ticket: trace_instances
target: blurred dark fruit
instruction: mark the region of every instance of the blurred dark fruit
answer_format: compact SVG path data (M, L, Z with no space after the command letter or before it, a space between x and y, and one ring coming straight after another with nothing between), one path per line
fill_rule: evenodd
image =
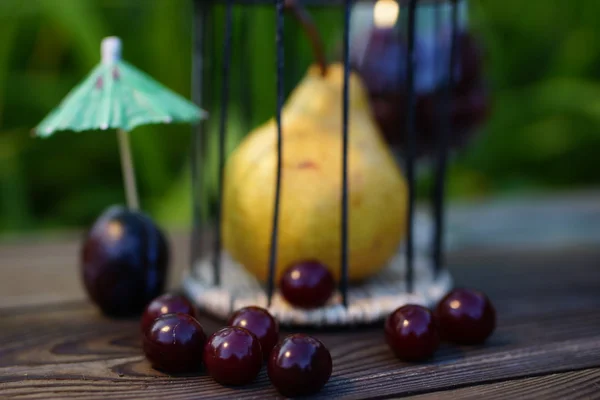
M155 319L165 314L176 313L180 313L187 314L195 318L197 317L195 307L185 296L173 294L164 294L151 301L146 308L142 317L141 326L142 333L145 333L153 323Z
M235 312L229 319L228 325L233 326L238 326L247 329L257 337L260 342L264 360L268 358L273 348L277 343L279 336L279 329L278 324L274 317L266 310L260 307L250 306L241 309Z
M82 269L84 285L90 297L107 316L122 316L139 315L150 301L162 293L165 285L169 255L168 245L163 234L150 218L141 213L130 211L121 207L111 207L100 216L86 235L82 250Z
M332 295L335 285L334 279L330 271L321 263L314 261L305 261L293 265L284 272L279 282L279 286L282 296L291 304L299 308L310 309L317 308L325 305L328 300Z
M263 358L259 340L251 332L246 329L238 327L226 327L216 332L211 336L206 344L204 352L204 361L207 372L215 381L224 385L243 385L248 384L255 380L262 366Z
M495 309L488 297L483 293L479 291L468 289L455 289L443 298L438 305L435 313L439 323L442 338L460 344L478 344L483 342L491 335L495 328L496 324L496 314Z
M165 314L154 321L144 336L143 349L146 356L154 368L169 373L180 373L196 371L202 366L203 352L206 340L206 336L200 323L194 318L187 314L177 313L175 314Z
M351 67L358 72L367 88L370 98L373 113L385 138L393 147L404 149L406 137L406 69L407 47L406 40L395 31L375 29L372 33L361 63L357 56L351 55ZM458 56L455 71L456 78L450 98L451 135L449 139L450 146L455 147L463 146L478 126L484 122L489 112L489 97L483 76L483 51L472 35L462 31L457 37ZM418 76L447 76L447 71L440 75L439 70L448 66L440 66L440 60L419 50L419 42L417 38L415 52L416 64L415 79L416 95L415 124L417 136L417 148L420 156L428 155L435 151L441 121L440 104L445 106L445 90L439 85L420 88L418 82Z
M385 335L387 343L392 349L398 358L408 361L418 361L431 357L437 349L439 345L439 335L435 319L431 311L424 307L417 305L406 305L399 308L389 315L385 323Z
M287 337L272 350L268 365L268 375L275 388L284 396L288 397L305 396L313 394L321 390L328 381L332 372L332 360L329 351L320 341L310 336L302 334L295 334Z

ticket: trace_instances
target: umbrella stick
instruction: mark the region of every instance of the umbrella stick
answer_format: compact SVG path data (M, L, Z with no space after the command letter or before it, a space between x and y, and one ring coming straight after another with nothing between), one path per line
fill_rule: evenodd
M128 208L132 210L139 210L139 202L135 178L135 174L133 165L128 133L122 129L118 129L117 131L123 176L125 183L125 189Z

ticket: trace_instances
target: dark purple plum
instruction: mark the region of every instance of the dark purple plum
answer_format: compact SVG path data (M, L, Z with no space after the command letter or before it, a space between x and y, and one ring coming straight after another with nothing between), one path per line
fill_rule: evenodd
M147 215L118 206L114 206L106 210L96 221L86 235L81 252L81 265L84 285L89 296L105 315L117 317L139 315L148 303L163 292L165 284L169 259L169 251L167 242L162 232Z
M394 147L401 149L405 147L407 108L406 85L406 70L407 48L406 38L402 37L394 30L373 29L364 55L351 55L351 67L360 75L367 89L374 116L386 140ZM450 95L450 106L451 135L448 141L452 147L459 147L464 145L477 127L483 123L489 114L490 104L489 95L483 75L483 51L480 45L472 35L461 31L458 35L456 74L458 78ZM440 104L446 104L444 91L438 84L426 87L417 87L415 102L415 125L417 133L417 147L419 155L424 156L435 152L440 124ZM417 37L416 50L416 67L415 76L426 75L435 75L440 61L433 55L423 52ZM442 44L438 44L437 53L441 51Z

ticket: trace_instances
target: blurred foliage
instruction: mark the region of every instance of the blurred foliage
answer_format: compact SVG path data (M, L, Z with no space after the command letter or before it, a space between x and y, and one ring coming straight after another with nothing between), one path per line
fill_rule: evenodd
M0 233L87 226L107 205L124 202L116 139L113 132L59 133L48 139L31 139L30 131L99 60L99 43L104 36L117 35L124 40L124 58L178 93L190 98L192 17L192 0L1 0L0 13ZM487 48L487 73L493 93L493 115L481 134L453 160L449 185L450 194L455 197L476 197L534 190L561 189L598 185L597 154L600 144L600 27L595 19L600 13L600 1L582 0L568 4L559 0L503 1L471 0L471 24ZM274 14L271 6L234 10L234 44L227 144L229 151L251 127L268 119L275 110L275 67ZM187 126L149 126L136 129L131 136L143 208L166 225L189 225L191 210L189 158L191 129ZM218 85L213 85L202 105L212 114L206 126L203 210L209 210L216 194L216 133L220 113ZM286 19L286 93L298 82L312 58L308 44L293 20ZM312 11L326 42L329 55L336 53L341 35L341 10L316 9ZM219 6L213 18L217 34L210 42L208 63L213 71L207 82L220 81L224 12ZM426 193L428 180L425 173L421 193Z

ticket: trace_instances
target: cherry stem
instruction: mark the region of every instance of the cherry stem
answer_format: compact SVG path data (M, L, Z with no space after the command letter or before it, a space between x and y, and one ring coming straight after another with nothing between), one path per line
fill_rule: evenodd
M326 76L327 72L327 66L324 48L322 39L314 21L310 15L302 6L298 4L296 0L285 0L285 8L291 11L295 17L302 26L305 33L308 37L312 47L314 57L320 68L321 76Z

